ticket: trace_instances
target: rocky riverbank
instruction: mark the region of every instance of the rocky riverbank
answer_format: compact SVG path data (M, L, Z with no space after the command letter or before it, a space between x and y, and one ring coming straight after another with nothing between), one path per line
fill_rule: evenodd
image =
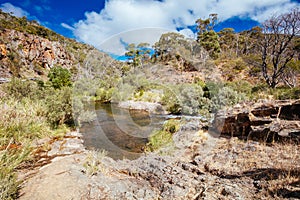
M140 101L123 101L118 104L119 107L122 108L133 110L143 110L149 112L153 114L167 114L167 113L164 109L161 104L157 103L146 102Z
M300 100L287 100L285 101L262 101L255 103L241 104L237 105L232 108L218 112L213 122L214 130L224 136L232 136L250 139L270 141L289 140L300 141Z
M49 152L53 157L50 164L45 165L37 170L35 174L25 180L19 199L282 199L286 198L293 199L300 198L300 149L299 144L291 143L261 143L251 140L240 140L236 137L230 138L214 137L201 127L204 125L197 120L191 120L185 122L173 136L174 144L153 153L148 153L133 161L125 160L113 160L100 152L86 151L80 144L80 135L71 136L52 144L53 148ZM66 149L79 146L80 151L73 149L75 154L66 155L72 151Z

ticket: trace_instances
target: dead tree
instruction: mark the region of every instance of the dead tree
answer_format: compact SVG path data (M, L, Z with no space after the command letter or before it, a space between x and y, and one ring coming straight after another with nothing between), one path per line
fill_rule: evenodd
M296 37L300 35L300 14L299 9L293 9L290 13L274 16L269 19L262 24L262 32L259 42L261 46L261 55L262 61L261 65L263 76L266 82L270 87L275 88L281 79L282 75L287 67L289 62L293 59L296 54L294 46L294 41Z

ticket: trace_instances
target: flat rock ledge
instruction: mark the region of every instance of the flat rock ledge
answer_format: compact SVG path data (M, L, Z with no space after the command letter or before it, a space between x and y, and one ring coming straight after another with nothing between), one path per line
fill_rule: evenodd
M173 136L174 144L155 153L150 153L135 160L117 160L104 156L99 157L90 151L77 152L77 145L80 141L80 135L74 137L75 133L52 145L57 147L51 149L48 153L55 156L50 163L38 169L36 173L24 182L19 199L24 200L35 200L48 199L59 200L72 199L76 200L95 199L111 200L120 199L128 200L137 199L151 200L156 199L174 199L178 200L193 199L202 199L206 200L217 199L235 199L239 200L250 199L277 199L299 197L299 185L292 182L274 190L273 180L280 182L278 173L288 174L285 169L296 169L288 172L298 178L300 158L293 152L299 152L299 145L289 144L273 146L263 145L254 141L241 142L236 138L227 139L211 137L209 133L202 130L201 122L190 121L181 127ZM95 173L89 174L87 168L93 169L96 165ZM74 140L73 146L64 140ZM72 149L77 153L67 155ZM267 177L273 177L270 181ZM92 164L88 166L87 161Z
M300 137L300 100L287 100L285 101L262 101L255 103L238 104L232 108L219 111L215 116L213 123L213 127L214 131L224 136L238 137L256 139L262 139L270 142L274 141L290 139L299 143Z
M153 114L167 114L167 113L164 109L161 104L157 103L146 102L140 101L135 101L129 100L131 101L127 101L119 102L118 106L121 108L123 108L133 110L143 110L149 112Z

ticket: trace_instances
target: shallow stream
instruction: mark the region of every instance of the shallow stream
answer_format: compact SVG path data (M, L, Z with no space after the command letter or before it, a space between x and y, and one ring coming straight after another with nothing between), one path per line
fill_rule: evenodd
M97 115L97 120L91 123L87 123L83 125L80 131L83 133L84 145L89 149L106 150L109 156L115 159L121 159L125 158L129 159L133 159L137 158L143 154L143 148L148 141L149 135L155 130L161 128L164 121L166 120L167 116L159 115L153 115L145 111L123 109L114 104L105 104L95 103L95 111Z

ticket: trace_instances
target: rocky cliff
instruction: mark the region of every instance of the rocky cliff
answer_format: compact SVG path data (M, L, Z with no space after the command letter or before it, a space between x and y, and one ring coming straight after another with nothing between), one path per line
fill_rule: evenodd
M0 46L0 56L1 60L0 77L10 77L11 75L24 76L44 75L46 73L45 71L55 66L59 65L66 68L71 68L75 62L75 58L73 54L67 52L66 48L58 41L51 41L47 39L34 35L20 32L15 30L5 29L0 32L0 36L3 40Z
M47 74L49 69L55 66L61 66L73 70L83 65L87 54L92 51L96 51L103 56L104 53L97 51L94 47L85 44L79 43L74 40L66 38L46 28L41 26L36 21L28 21L25 17L19 18L7 14L0 11L0 78L5 79L13 76L31 78L42 77Z

